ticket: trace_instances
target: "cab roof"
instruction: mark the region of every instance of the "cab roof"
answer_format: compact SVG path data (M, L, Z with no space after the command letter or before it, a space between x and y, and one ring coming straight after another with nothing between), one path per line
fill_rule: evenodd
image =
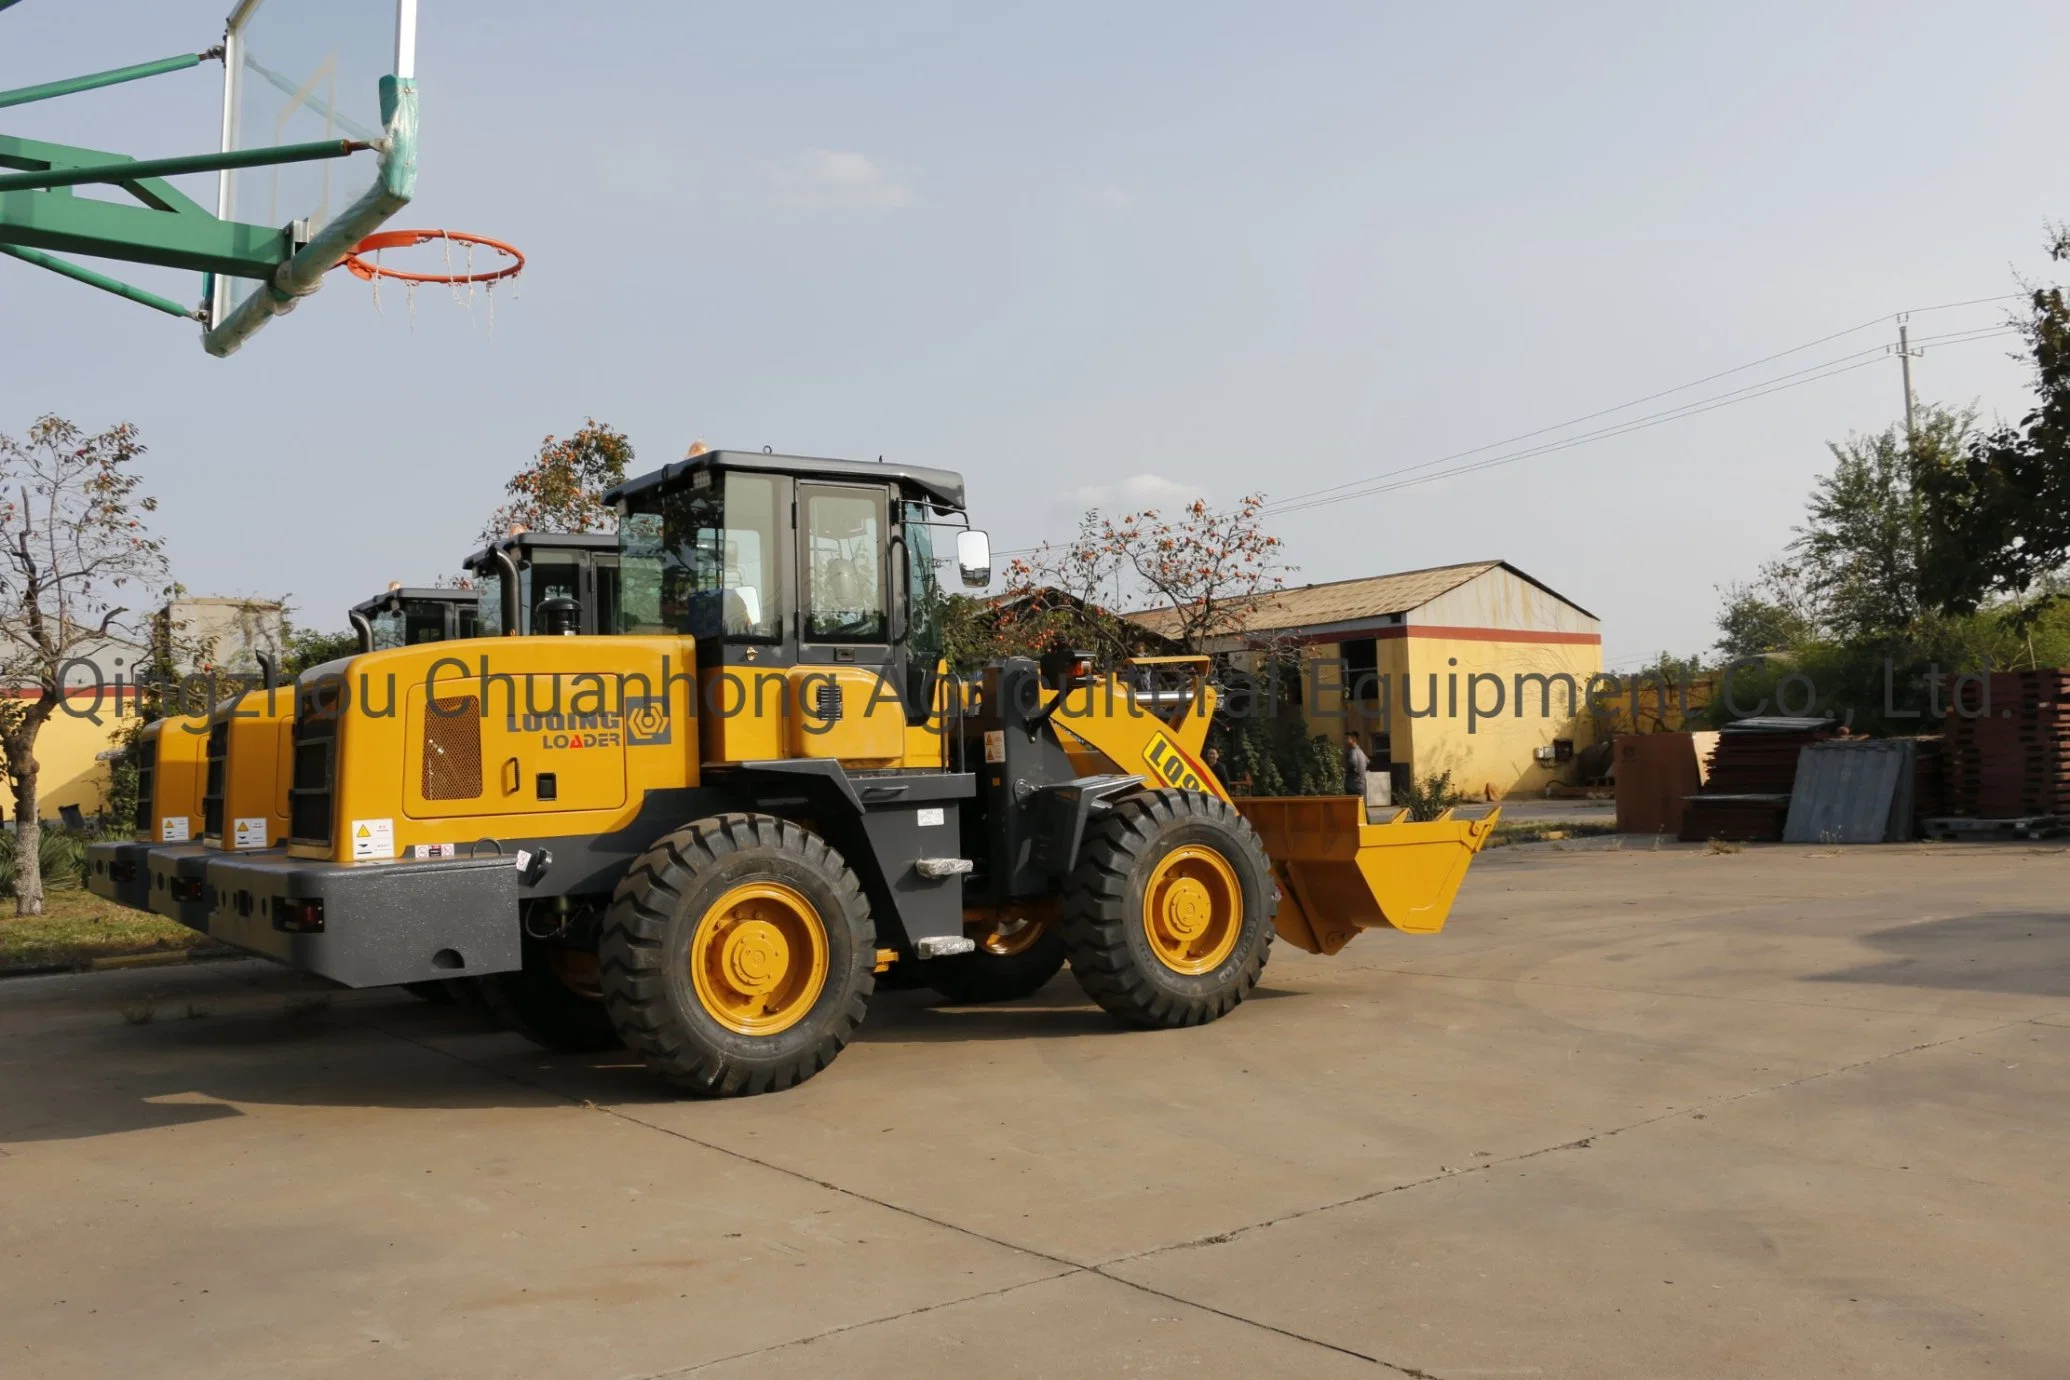
M464 568L471 570L484 569L492 563L492 553L498 550L513 552L524 550L563 550L617 552L618 538L614 532L561 533L528 531L499 539L468 557L463 563Z
M474 604L479 602L480 594L479 590L444 587L401 587L387 590L351 606L350 613L368 614L385 607L395 601L421 601L460 604Z
M658 470L633 478L605 493L607 504L656 488L681 482L699 470L777 473L797 478L842 480L878 483L894 482L920 493L937 506L959 510L965 507L964 477L952 471L880 462L869 462L775 454L767 452L716 450L678 460Z

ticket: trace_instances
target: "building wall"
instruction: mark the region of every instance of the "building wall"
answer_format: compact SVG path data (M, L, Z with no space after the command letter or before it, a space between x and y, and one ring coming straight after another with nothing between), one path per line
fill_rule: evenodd
M1407 636L1409 680L1415 690L1407 706L1397 705L1396 721L1409 723L1409 761L1417 778L1449 771L1454 787L1474 799L1540 792L1548 783L1572 777L1572 762L1544 764L1535 757L1538 749L1565 740L1578 752L1595 739L1585 700L1589 678L1601 670L1601 642L1554 642L1496 639L1484 634L1477 637ZM1522 705L1517 694L1519 676L1544 676L1551 680L1549 715L1536 680L1525 683ZM1403 709L1429 710L1434 686L1439 703L1436 716L1409 720ZM1562 676L1571 677L1574 689L1571 699Z
M51 716L39 734L36 755L39 766L39 813L46 819L56 819L62 805L76 805L89 816L105 809L111 777L108 761L99 760L99 754L120 746L123 733L131 726L132 719L116 715L112 694L98 712L103 724L96 725L82 714L93 706L90 697L72 696L72 707L78 714L61 711ZM0 806L9 820L14 818L12 790L0 791ZM36 691L14 692L18 697L35 698Z
M1370 752L1379 735L1386 734L1390 763L1405 764L1417 779L1449 771L1455 788L1476 799L1537 792L1553 781L1572 779L1573 763L1540 763L1536 750L1564 740L1577 752L1595 739L1586 699L1590 678L1602 671L1600 622L1573 605L1506 570L1494 569L1397 618L1378 619L1362 630L1318 633L1301 651L1307 670L1302 716L1308 730L1340 741L1346 732L1358 733ZM1375 637L1377 696L1361 701L1339 682L1345 643ZM1535 680L1525 685L1525 701L1519 714L1517 677L1542 675L1551 679L1550 713L1541 713L1541 693ZM1571 697L1561 676L1572 677Z

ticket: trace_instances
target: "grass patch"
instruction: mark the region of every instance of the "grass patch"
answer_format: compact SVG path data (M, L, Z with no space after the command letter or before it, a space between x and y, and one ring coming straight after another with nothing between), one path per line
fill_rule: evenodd
M207 937L165 918L125 908L81 889L47 892L45 916L16 917L11 898L0 899L0 970L23 965L65 963L83 967L94 959L213 946Z
M1514 844L1551 842L1609 835L1618 832L1613 821L1522 820L1514 822L1499 822L1484 848L1495 848Z

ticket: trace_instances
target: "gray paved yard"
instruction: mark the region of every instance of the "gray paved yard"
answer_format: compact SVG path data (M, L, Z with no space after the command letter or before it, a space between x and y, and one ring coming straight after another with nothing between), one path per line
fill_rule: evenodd
M665 1100L625 1059L552 1059L456 1014L386 993L318 995L275 969L243 963L0 983L0 1373L12 1377L1354 1375L1646 1377L2063 1376L2070 1363L2070 854L2052 847L1912 847L1848 850L1504 849L1480 860L1445 935L1364 937L1334 961L1278 950L1257 999L1215 1027L1160 1035L1117 1031L1063 978L1029 1003L941 1010L914 993L880 997L864 1037L826 1074L791 1094L722 1104Z

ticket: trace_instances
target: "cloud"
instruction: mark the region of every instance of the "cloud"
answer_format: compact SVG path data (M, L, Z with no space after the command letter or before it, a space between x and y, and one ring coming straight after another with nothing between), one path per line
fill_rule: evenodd
M772 170L772 179L784 204L802 209L886 211L906 206L912 201L911 189L869 157L860 153L812 149L793 162Z
M1088 205L1105 210L1122 210L1133 204L1134 196L1128 189L1114 184L1083 185L1077 189L1078 200Z
M1197 485L1174 480L1152 473L1142 473L1124 479L1115 484L1085 486L1072 491L1067 496L1070 506L1077 511L1093 508L1110 509L1136 509L1189 501L1203 494Z

